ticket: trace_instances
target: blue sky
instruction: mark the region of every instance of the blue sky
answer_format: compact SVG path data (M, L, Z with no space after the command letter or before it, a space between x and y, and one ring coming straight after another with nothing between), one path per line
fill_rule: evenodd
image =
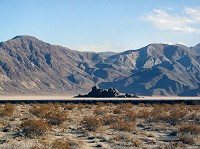
M127 0L1 0L0 5L0 41L5 41L12 38L17 35L30 35L49 43L60 45L76 50L87 51L111 51L118 52L130 49L136 49L144 46L150 43L167 43L172 44L181 43L189 46L193 46L200 43L200 0Z

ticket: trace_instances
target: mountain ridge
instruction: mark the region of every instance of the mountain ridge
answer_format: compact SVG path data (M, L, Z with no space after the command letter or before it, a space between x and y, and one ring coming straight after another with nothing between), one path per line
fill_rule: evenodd
M200 48L198 45L190 48L183 45L153 44L148 45L136 50L130 50L118 53L107 53L81 52L73 50L57 45L52 45L42 41L32 36L22 35L13 38L0 44L0 94L70 94L85 93L89 91L92 86L97 85L104 88L108 88L112 87L116 88L121 92L125 91L131 93L145 95L170 95L199 96L200 76L200 55L198 51Z

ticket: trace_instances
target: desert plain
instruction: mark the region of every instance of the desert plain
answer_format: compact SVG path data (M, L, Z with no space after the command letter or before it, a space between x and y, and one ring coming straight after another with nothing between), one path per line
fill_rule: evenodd
M200 108L199 97L141 97L136 99L114 99L103 98L105 99L91 98L83 99L71 98L74 96L1 96L0 99L5 101L0 103L0 148L5 149L48 149L52 148L59 149L76 149L80 148L84 149L97 148L108 149L157 148L164 148L168 149L177 148L200 148ZM142 100L182 100L195 100L195 102L191 104L187 104L182 102L172 103L143 103ZM141 103L133 104L130 100L141 100ZM86 102L89 100L93 100L96 102ZM74 102L77 100L82 100L82 102ZM117 100L122 102L112 102ZM46 102L39 102L44 100ZM56 98L58 102L55 101Z

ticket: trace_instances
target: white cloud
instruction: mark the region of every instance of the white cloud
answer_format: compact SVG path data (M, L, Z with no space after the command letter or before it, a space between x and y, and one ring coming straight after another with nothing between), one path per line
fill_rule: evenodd
M196 23L200 24L200 9L192 8L188 8L188 7L184 9L185 13L189 16L194 23Z
M152 24L157 28L161 30L165 30L178 31L188 33L198 33L200 32L200 28L194 27L196 25L200 25L200 9L194 8L185 8L183 11L183 13L177 14L168 13L167 11L159 9L155 9L149 14L144 15L141 19L151 23Z

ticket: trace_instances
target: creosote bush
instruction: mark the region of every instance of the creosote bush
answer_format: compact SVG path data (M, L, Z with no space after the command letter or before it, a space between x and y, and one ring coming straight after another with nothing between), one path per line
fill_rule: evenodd
M69 103L61 105L63 106L65 110L72 110L76 108L76 104L72 103Z
M70 144L67 140L63 141L65 140L60 140L56 139L58 140L53 141L51 145L51 148L54 149L71 149Z
M125 120L131 122L131 121L135 121L135 120L137 117L136 113L134 111L130 110L128 110L127 112L126 110L125 117L124 115Z
M121 114L132 108L133 105L130 103L124 103L117 105L117 106L113 111L114 114Z
M185 134L188 133L196 135L200 134L200 126L198 124L192 123L187 123L189 124L184 124L179 127L179 131L181 134Z
M101 120L103 125L108 125L120 122L121 117L117 115L106 115L101 118L103 120Z
M49 124L54 125L59 125L63 123L63 122L67 120L68 116L65 111L64 111L54 110L56 111L51 111L47 112L44 118L48 121Z
M114 114L119 114L123 113L123 110L118 107L116 107L113 111Z
M191 144L195 144L195 141L196 135L197 137L200 133L200 126L198 124L192 123L186 123L188 124L183 124L180 126L179 127L179 138L183 143L193 145Z
M21 126L22 134L23 136L33 138L43 135L49 130L51 130L51 128L46 121L42 120L29 119L31 120L27 120L23 122L22 122Z
M8 117L13 115L14 109L14 105L10 103L6 103L5 105L1 105L0 108L0 116L7 116Z
M151 115L151 111L147 110L149 109L144 108L144 109L137 111L136 116L137 114L137 118L149 118Z
M186 134L181 134L179 137L180 141L183 143L192 145L195 144L195 141L193 136Z
M95 130L101 126L101 120L95 116L89 116L84 118L83 119L81 122L81 124L86 130L91 131L97 131Z
M94 114L99 115L105 115L110 112L109 111L109 110L104 108L104 109L98 107L94 109Z
M115 129L119 131L130 131L134 129L135 125L135 123L133 122L128 122L120 121L120 122L112 124L111 127L111 128Z
M184 118L187 114L187 112L180 109L174 109L169 112L170 113L168 117L167 118L167 122L171 124L172 125L177 125L180 121L184 119Z
M51 105L43 104L34 104L29 110L29 112L36 116L40 118L44 118L47 113L53 108Z
M132 108L134 106L130 103L123 103L119 105L119 108L123 110L126 110Z
M55 106L51 104L42 104L38 106L37 105L33 107L29 110L31 113L40 118L43 118L47 120L49 124L54 125L58 125L62 123L67 120L68 116L69 115L65 112L67 111L61 111L61 109L60 109L58 104L55 108Z

